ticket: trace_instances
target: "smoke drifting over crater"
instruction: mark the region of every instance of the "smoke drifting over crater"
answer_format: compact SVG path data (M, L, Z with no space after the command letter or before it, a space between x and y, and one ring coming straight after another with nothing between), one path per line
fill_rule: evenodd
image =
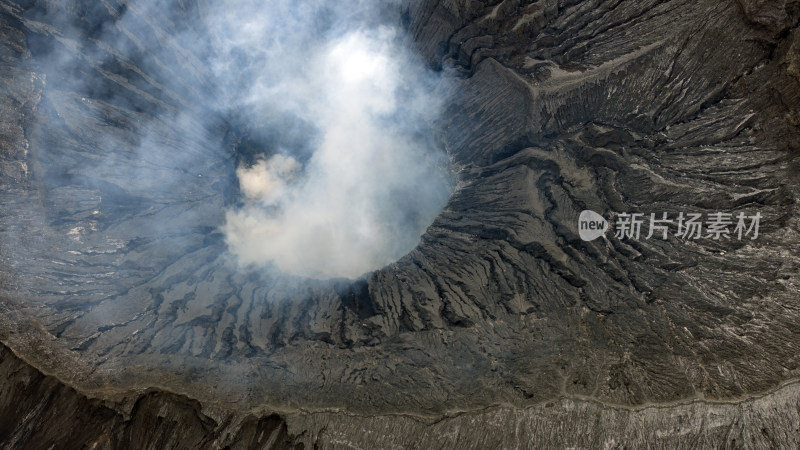
M398 30L384 25L369 26L361 19L348 23L346 18L333 18L335 25L321 34L308 27L317 21L302 22L304 27L278 30L269 24L250 24L230 30L234 35L222 45L245 45L243 50L271 40L276 50L253 59L264 65L269 76L255 77L248 89L238 92L247 108L249 128L260 128L259 119L286 115L308 127L301 134L302 148L311 148L309 156L290 146L277 145L256 155L256 163L243 165L236 170L245 204L227 212L224 230L229 247L242 264L270 264L290 273L318 278L353 277L383 266L412 249L447 199L449 192L443 153L435 148L428 126L437 118L440 101L434 93L435 77L404 49ZM246 72L257 74L260 70L250 67ZM301 24L299 19L291 17L290 23ZM272 13L273 20L285 19ZM313 35L315 43L306 40Z
M102 202L117 209L99 208L94 220L116 219L115 213L137 209L149 216L161 206L140 202L145 198L193 198L208 189L198 183L238 186L238 195L224 204L215 201L167 219L145 221L138 230L178 251L188 242L174 242L188 227L219 229L239 265L317 278L354 277L387 264L411 250L451 193L446 157L431 133L447 88L438 76L426 68L408 47L397 8L390 2L255 1L207 2L190 11L180 4L167 7L150 0L115 6L109 4L80 11L81 21L68 21L70 4L49 6L26 12L33 28L58 23L57 45L47 40L36 52L49 74L50 101L73 129L79 129L76 117L102 118L124 126L113 128L98 125L86 141L110 150L87 161L57 158L55 150L43 150L49 184L82 182L94 192L105 185ZM196 176L218 165L231 165L231 181ZM137 198L116 198L114 192L137 192ZM195 23L172 19L195 13ZM128 108L139 113L127 117L115 112ZM164 100L149 94L157 88L165 92ZM184 73L209 74L208 78L190 78ZM171 35L156 31L160 20Z

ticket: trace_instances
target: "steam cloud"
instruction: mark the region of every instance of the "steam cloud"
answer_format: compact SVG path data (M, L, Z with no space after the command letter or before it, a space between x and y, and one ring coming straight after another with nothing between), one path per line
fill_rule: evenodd
M59 30L46 52L43 47L36 51L49 74L48 90L51 101L78 129L93 130L83 136L86 145L109 150L88 157L55 150L61 145L42 146L44 164L52 170L54 190L97 211L90 217L111 223L137 210L137 220L120 227L106 227L102 235L114 241L130 241L133 234L160 241L176 253L195 245L186 228L221 229L228 248L240 265L316 278L353 277L381 267L410 251L448 199L451 189L445 154L436 147L431 129L438 115L446 87L405 45L398 5L390 1L345 0L334 2L319 0L211 0L189 7L181 1L167 5L151 0L135 0L121 4L102 2L55 2L26 13L35 29L54 22ZM196 199L198 183L227 184L198 175L203 171L232 161L219 136L220 122L231 124L240 141L231 146L239 157L235 172L242 198L222 213L219 198L195 208L171 207L173 199ZM136 111L114 116L126 126L107 127L98 121L117 106L123 111ZM82 191L60 185L59 177L86 188ZM102 239L99 232L86 238ZM80 20L67 19L73 12Z
M413 248L424 230L445 203L449 193L444 157L433 145L428 127L438 114L440 100L432 93L436 78L402 46L402 37L397 29L376 21L377 10L363 2L336 5L335 11L324 8L320 2L269 2L269 9L248 1L213 16L221 18L211 25L218 37L217 48L222 57L214 62L221 79L233 79L230 68L249 75L230 89L233 108L247 113L246 125L255 129L279 116L304 125L294 145L274 145L236 171L245 199L243 205L227 212L223 229L230 249L243 265L272 265L290 273L318 278L355 277L388 264ZM244 71L235 61L249 61ZM282 133L281 129L270 129L267 133Z

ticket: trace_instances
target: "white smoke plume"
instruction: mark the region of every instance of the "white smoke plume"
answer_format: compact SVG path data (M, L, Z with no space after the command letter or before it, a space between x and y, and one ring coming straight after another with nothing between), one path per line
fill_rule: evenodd
M438 114L440 102L434 90L436 79L403 45L399 29L376 20L371 4L350 1L326 11L319 2L269 2L271 9L245 1L250 7L226 8L216 15L220 19L212 24L220 57L214 62L221 79L244 84L227 85L229 107L247 113L247 124L257 129L260 121L287 114L309 127L303 143L311 147L310 156L290 147L265 148L253 164L243 164L236 172L244 199L242 206L227 211L223 229L228 247L242 265L276 267L284 272L317 278L354 277L386 265L412 249L450 195L443 154L435 148L429 129ZM238 79L231 75L232 68L243 73ZM248 61L246 72L235 62Z
M59 178L102 192L103 203L116 208L96 208L109 224L136 209L142 222L131 230L122 227L118 241L138 233L152 239L168 239L172 250L193 246L190 228L221 229L229 250L242 267L268 271L274 267L286 273L317 278L356 277L387 264L409 252L446 202L451 190L446 157L437 147L432 132L443 102L444 81L426 68L409 47L401 26L398 0L200 0L196 2L137 0L118 3L68 0L43 4L27 13L32 25L53 23L59 33L34 53L48 73L48 99L70 121L73 129L91 129L83 144L109 150L86 156L57 150L61 144L42 147L44 164L57 176L49 176L55 186ZM156 220L151 215L177 199L203 195L196 183L222 184L224 193L199 207ZM229 201L229 181L199 175L203 173L236 173L241 200L224 209L222 197ZM107 127L96 121L114 110L123 126ZM230 163L233 148L239 167L205 172Z

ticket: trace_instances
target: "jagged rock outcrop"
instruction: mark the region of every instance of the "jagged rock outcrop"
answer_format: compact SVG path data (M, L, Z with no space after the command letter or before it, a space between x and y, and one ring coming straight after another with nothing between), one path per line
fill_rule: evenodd
M0 370L4 381L0 390L0 440L6 448L163 448L283 449L305 448L288 433L285 421L276 413L262 417L223 415L210 417L204 413L200 403L181 395L155 390L132 394L122 402L115 403L87 397L61 383L54 377L46 376L17 358L4 346L0 350Z

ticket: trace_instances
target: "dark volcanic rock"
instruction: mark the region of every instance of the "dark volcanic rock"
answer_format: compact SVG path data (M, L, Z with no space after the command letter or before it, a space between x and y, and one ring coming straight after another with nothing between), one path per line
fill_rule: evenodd
M0 441L8 448L129 448L161 450L191 448L256 449L353 448L597 448L648 445L653 448L706 447L737 448L796 448L800 443L800 387L795 383L768 395L739 403L690 403L629 409L573 399L565 399L527 408L496 407L480 411L459 413L433 420L400 415L379 415L363 417L339 413L293 413L284 418L272 412L259 416L228 411L215 406L206 412L201 404L184 396L152 389L139 393L129 393L117 403L87 397L32 368L3 347L0 351L0 372L5 380L0 395ZM289 426L301 433L290 435Z
M104 17L102 34L85 17L89 3L1 2L0 101L0 339L28 362L72 386L25 390L32 406L52 391L62 410L85 411L87 444L107 425L123 442L135 427L160 429L151 438L182 432L199 446L211 446L222 427L245 441L267 429L282 441L323 442L332 447L485 446L474 435L488 436L501 447L645 445L792 447L798 444L796 385L777 389L800 374L800 248L798 212L800 97L800 38L797 1L405 1L398 16L424 59L448 79L453 95L437 128L457 174L458 187L417 248L397 262L354 281L312 281L238 271L230 261L218 230L232 195L240 132L226 117L203 116L202 105L218 91L202 54L192 54L168 36L189 35L204 43L203 2L182 1L166 15L135 8L135 2L105 2L93 17ZM622 213L760 213L762 226L757 240L605 239L581 241L576 218L586 208L612 219ZM221 404L234 415L255 409L290 411L293 417L256 419L241 430L198 413L201 405ZM91 87L66 84L46 63L53 54L67 55ZM148 138L170 150L151 161L137 159L146 123ZM118 407L130 394L156 386L177 394L150 392L127 414ZM175 429L158 421L156 412L168 403ZM128 20L153 30L148 36L130 35ZM36 417L42 423L65 420L41 410ZM203 121L173 120L189 109ZM423 419L476 410L430 423Z
M0 396L0 441L8 448L94 448L98 449L119 448L158 449L190 448L263 449L288 449L303 448L303 444L288 434L285 421L275 414L263 417L223 415L220 419L209 417L202 410L200 403L180 395L154 390L134 394L117 404L89 398L64 385L54 378L44 375L20 360L5 347L0 347L0 371L4 380Z

